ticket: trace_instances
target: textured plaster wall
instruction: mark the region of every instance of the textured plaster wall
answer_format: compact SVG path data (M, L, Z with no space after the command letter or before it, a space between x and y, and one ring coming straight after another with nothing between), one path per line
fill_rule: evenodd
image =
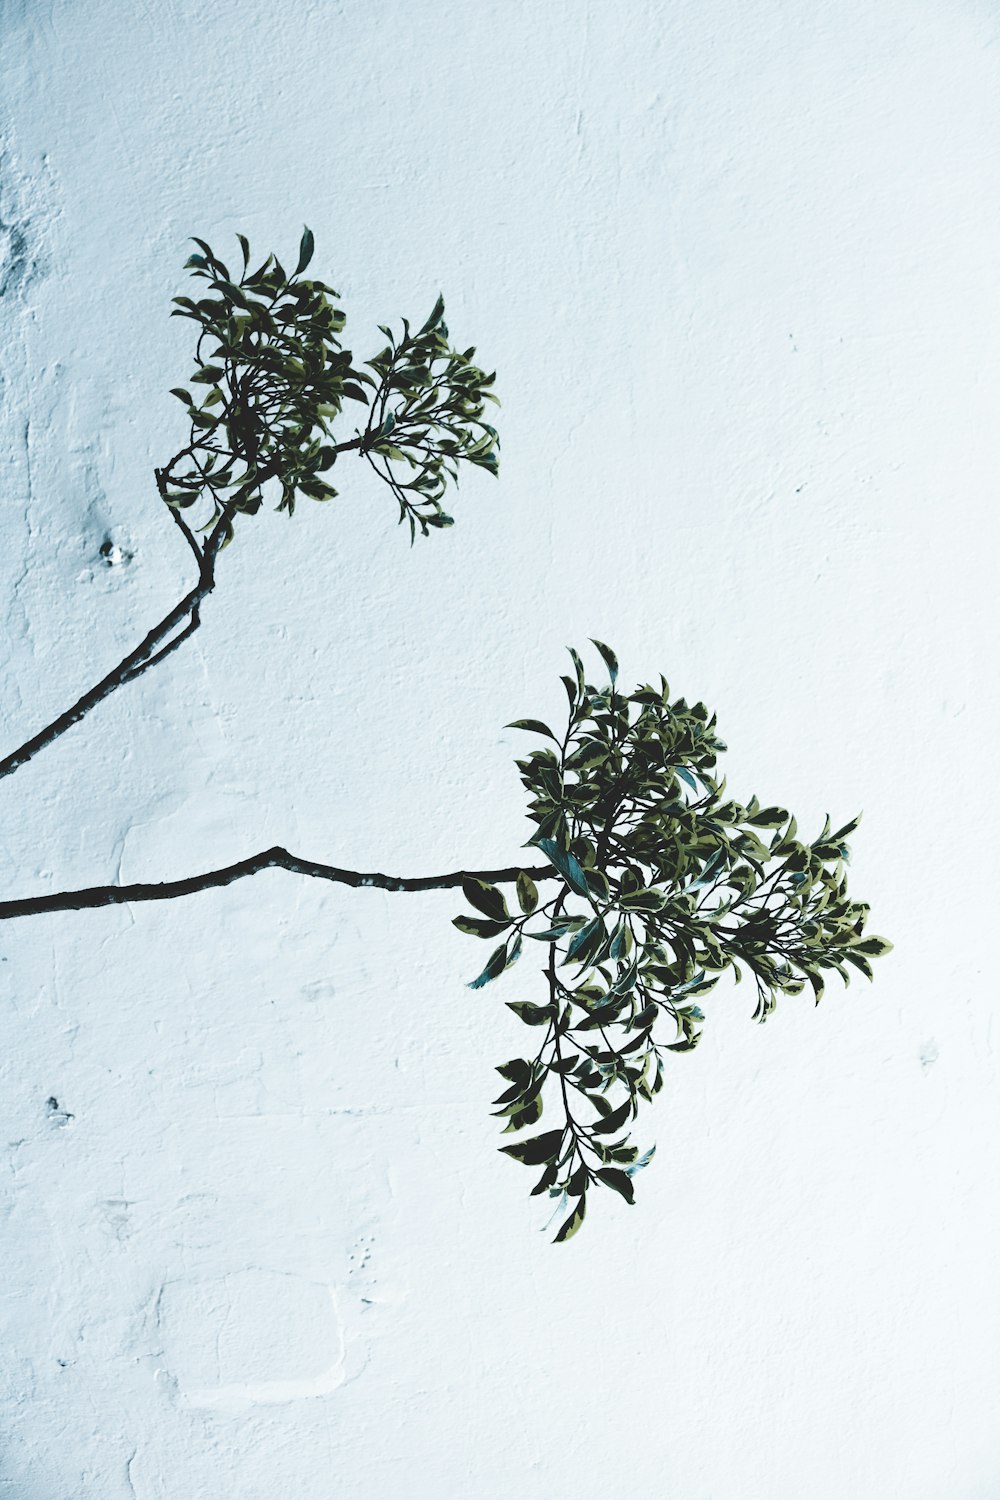
M974 0L630 0L622 5L265 0L8 0L0 6L0 471L3 748L18 744L121 656L190 584L187 553L156 501L150 470L179 446L190 329L166 317L190 234L293 253L303 221L316 231L318 272L343 291L354 349L374 353L378 321L426 314L441 287L456 339L478 344L503 396L501 482L474 474L460 492L455 530L409 550L383 493L344 465L341 501L244 525L195 640L0 787L4 894L180 875L280 842L317 859L413 874L514 860L527 833L507 719L559 711L564 644L608 639L633 682L657 673L718 709L733 791L791 804L807 827L863 809L853 881L896 946L876 980L752 1025L745 991L716 991L702 1047L677 1063L641 1134L660 1146L632 1210L608 1193L571 1246L551 1247L524 1171L496 1153L493 1064L519 1050L520 1026L501 1001L531 995L530 970L476 995L464 987L482 950L450 926L455 899L341 891L280 873L171 904L18 920L0 929L2 1495L13 1500L351 1500L357 1496L725 1500L993 1500L1000 1494L996 963L997 553L1000 176L997 8Z

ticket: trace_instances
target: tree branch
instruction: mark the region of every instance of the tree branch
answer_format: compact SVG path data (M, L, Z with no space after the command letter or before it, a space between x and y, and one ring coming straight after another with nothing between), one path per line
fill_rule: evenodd
M193 532L177 507L169 503L168 494L165 481L167 470L156 469L154 473L158 490L169 512L192 551L200 568L202 561L202 551Z
M208 537L203 548L199 548L190 529L171 507L171 511L199 561L199 582L146 636L141 643L110 672L62 714L0 762L0 778L10 775L68 730L115 690L140 675L198 627L200 602L215 588L215 563L231 517L227 509ZM175 628L190 617L190 621L175 642L161 652L157 650Z
M228 885L271 868L278 868L355 888L371 888L394 892L416 892L459 887L464 880L472 879L494 884L514 881L522 870L537 882L561 878L552 866L468 871L425 877L402 877L348 870L296 856L279 845L228 866L172 881L126 885L107 885L0 902L0 920L52 912L172 899Z
M178 635L154 654L146 659L139 665L130 670L122 680L122 685L132 680L177 649L200 625L200 604L195 604L192 609L188 623Z

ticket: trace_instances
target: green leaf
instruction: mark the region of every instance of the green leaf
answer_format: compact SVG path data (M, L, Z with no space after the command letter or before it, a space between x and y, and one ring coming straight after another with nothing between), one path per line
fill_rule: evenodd
M518 874L516 885L518 900L522 913L529 915L537 908L539 898L537 888L532 878L522 871Z
M583 870L576 858L553 840L545 838L537 840L537 845L574 890L579 894L589 898L590 893Z
M871 956L880 956L888 952L892 951L893 945L890 941L882 937L872 935L852 944L852 951Z
M727 852L726 846L722 844L708 860L692 884L693 889L711 884L724 866L726 862Z
M753 826L771 828L769 827L778 827L785 823L789 816L786 810L775 806L762 809L746 820Z
M551 941L563 936L570 932L578 931L586 923L586 919L582 917L573 917L558 921L549 928L541 932L534 932L526 934L537 941Z
M557 1162L553 1161L546 1165L541 1177L531 1190L530 1196L538 1195L552 1187L558 1174Z
M586 1209L586 1198L584 1194L579 1200L573 1212L562 1225L553 1239L553 1243L563 1242L575 1235L584 1221Z
M854 948L843 954L845 961L851 964L861 972L871 981L874 977L874 972L868 958L858 952Z
M585 690L585 673L583 664L581 658L574 648L567 648L572 660L576 673L578 688L581 695L583 695Z
M595 1123L591 1128L594 1134L612 1134L618 1131L629 1117L631 1110L631 1100L627 1099L619 1108L615 1109L605 1118Z
M618 904L623 910L656 911L662 910L668 903L668 898L664 892L655 888L646 888L635 891L619 893Z
M485 915L495 921L510 921L510 916L503 893L494 886L470 877L464 877L462 881L462 890L470 904Z
M557 1157L564 1132L562 1128L498 1148L502 1152L523 1164L538 1165L552 1161Z
M523 1087L527 1086L531 1079L532 1073L532 1066L527 1060L518 1058L496 1066L495 1070L503 1077Z
M519 729L547 736L558 744L559 742L552 730L541 721L529 718L510 722L505 727Z
M585 961L586 952L591 948L598 936L602 939L606 936L603 920L599 917L589 922L574 935L567 949L565 962L569 962L574 960Z
M589 742L584 744L566 759L566 769L575 771L581 776L589 770L603 764L608 760L610 752L607 746L598 742Z
M311 229L305 228L300 243L299 256L294 275L298 277L306 268L312 259L314 251L314 237Z
M566 1192L571 1196L578 1197L585 1192L589 1179L588 1167L583 1162L571 1175L566 1185Z
M461 915L453 919L453 923L460 932L482 938L495 937L509 926L509 922L492 920Z
M656 1149L655 1144L646 1152L631 1166L626 1169L627 1175L631 1177L646 1167L652 1159L655 1154Z
M509 1120L502 1133L514 1133L528 1126L535 1125L543 1112L543 1102L540 1091L527 1099L523 1105L514 1107L511 1111Z
M593 644L600 654L608 668L612 685L616 681L619 669L617 657L610 647L595 639L591 638Z
M832 843L838 843L856 830L860 823L861 819L861 813L831 835L829 841Z
M675 1052L686 1052L694 1049L698 1044L700 1039L698 1035L689 1035L676 1042L667 1044L665 1049Z
M551 1006L542 1006L528 1002L506 1002L509 1008L517 1014L522 1021L530 1026L545 1024L552 1019Z
M504 972L507 965L507 947L505 943L494 950L481 974L467 985L470 989L480 989Z
M435 328L441 321L444 315L445 307L443 296L439 295L437 299L431 314L425 323L419 331L417 338L421 337Z
M634 1204L634 1188L631 1180L626 1171L612 1167L605 1167L597 1170L596 1175L597 1179L618 1193L630 1204Z

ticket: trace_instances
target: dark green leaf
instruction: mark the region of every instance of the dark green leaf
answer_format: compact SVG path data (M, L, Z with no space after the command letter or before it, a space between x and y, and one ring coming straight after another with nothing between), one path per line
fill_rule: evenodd
M566 958L567 962L574 960L584 962L589 951L595 945L595 939L602 940L606 935L602 919L595 918L578 931L572 939L567 949Z
M869 956L880 956L892 950L893 944L888 940L882 937L871 935L852 945L854 951Z
M537 845L574 890L582 896L589 897L590 893L582 868L576 858L552 839L537 839Z
M443 297L439 295L430 316L420 330L417 336L418 338L436 328L441 321L444 315L445 307Z
M605 1118L596 1122L591 1128L595 1134L612 1134L621 1128L630 1115L631 1109L631 1100L627 1100L619 1108L615 1109Z
M294 274L296 276L300 275L307 267L312 259L314 251L314 237L311 229L305 228L301 239L298 260Z
M468 987L474 989L481 988L504 972L507 965L507 945L500 945L491 955L484 969L477 978L469 983Z
M779 807L769 807L761 810L747 819L750 824L757 827L778 827L785 823L788 818L787 811Z
M509 1121L502 1133L514 1133L528 1126L535 1125L543 1112L543 1103L540 1091L532 1097L530 1095L523 1105L513 1108L510 1113Z
M522 913L529 915L534 912L538 904L538 890L533 880L523 871L517 875L516 889L519 903Z
M506 1002L509 1008L517 1014L522 1021L529 1025L541 1025L547 1023L552 1017L552 1011L550 1006L543 1006L528 1002Z
M597 1170L596 1175L600 1181L618 1193L630 1204L634 1203L634 1188L631 1180L626 1171L612 1167L605 1167Z
M503 1153L524 1164L531 1165L539 1165L554 1160L558 1154L563 1135L563 1129L557 1129L526 1140L517 1142L498 1148Z
M579 1200L572 1214L564 1222L554 1237L553 1243L563 1242L575 1235L584 1221L586 1209L586 1198L584 1194Z
M527 1060L518 1058L496 1066L495 1070L503 1077L525 1088L532 1077L532 1066Z
M618 899L618 904L623 910L656 911L661 910L667 905L668 899L663 891L652 888L647 888L635 891L620 893Z
M612 685L617 680L619 667L617 657L610 647L595 639L591 638L593 644L600 654L608 668Z
M462 890L469 903L492 920L499 921L510 920L510 916L503 893L494 886L466 876L462 881Z
M535 933L528 933L527 935L538 941L549 941L557 939L565 935L569 932L575 932L585 925L585 917L573 917L558 921L549 928L543 931Z
M453 923L460 932L482 938L489 938L497 935L508 927L509 923L505 921L498 921L462 915L453 919Z
M541 721L529 718L510 722L503 727L519 729L543 735L559 743L554 733Z
M558 1174L558 1167L556 1161L551 1161L546 1166L539 1180L531 1190L530 1195L534 1196L543 1193L553 1185Z

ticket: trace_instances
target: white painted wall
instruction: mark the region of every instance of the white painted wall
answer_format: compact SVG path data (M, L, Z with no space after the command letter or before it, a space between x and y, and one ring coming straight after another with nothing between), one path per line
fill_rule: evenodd
M514 860L526 830L507 719L558 710L564 644L607 638L634 682L657 672L718 709L733 790L791 804L808 826L864 808L853 883L896 946L874 985L784 1006L756 1028L744 992L715 994L702 1048L677 1062L646 1128L660 1149L632 1211L607 1193L571 1246L551 1247L523 1171L496 1153L493 1064L519 1050L520 1028L501 1001L531 992L525 970L478 995L463 987L482 951L450 926L456 900L342 892L280 873L174 904L21 920L2 929L2 1495L13 1500L308 1500L669 1496L692 1500L994 1500L999 1493L996 965L997 540L1000 173L997 8L974 0L628 0L628 4L281 0L5 0L1 84L3 748L17 744L119 658L188 586L187 554L156 500L150 470L178 447L190 328L166 317L190 234L293 253L303 221L317 234L317 272L343 291L355 350L374 352L377 321L425 314L442 287L452 330L500 371L502 479L469 478L451 531L409 551L386 498L359 474L337 505L244 524L196 640L0 787L4 894L180 875L279 841L316 858L413 874ZM106 535L132 555L115 568L98 556Z

